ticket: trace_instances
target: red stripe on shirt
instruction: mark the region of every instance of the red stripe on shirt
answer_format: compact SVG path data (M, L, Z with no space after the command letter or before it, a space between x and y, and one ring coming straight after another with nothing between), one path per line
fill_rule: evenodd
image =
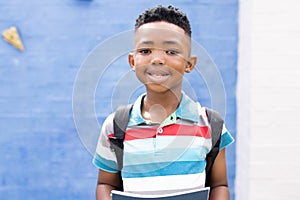
M142 139L150 138L154 138L156 137L156 133L158 126L155 126L151 127L145 127L131 128L126 130L125 141L131 140Z
M163 133L160 135L173 136L193 136L202 137L206 139L207 139L211 138L208 126L189 125L175 124L173 125L164 127L163 129Z
M126 141L139 139L154 138L155 138L157 134L161 136L191 136L202 137L206 139L212 138L211 137L208 126L189 125L177 124L173 124L168 126L162 127L163 130L162 133L158 133L158 127L159 126L149 127L143 127L133 128L127 129L126 133L125 138Z

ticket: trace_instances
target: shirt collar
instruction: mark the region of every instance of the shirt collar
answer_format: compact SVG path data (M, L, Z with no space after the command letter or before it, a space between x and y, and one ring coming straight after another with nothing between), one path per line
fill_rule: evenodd
M179 118L195 122L198 122L199 120L199 113L198 109L200 106L200 104L199 103L194 101L184 93L183 92L181 101L179 105L179 106L176 111L176 116Z
M171 120L175 123L176 123L176 118L187 120L194 122L198 122L199 118L199 114L198 109L201 105L197 102L195 102L191 99L183 92L182 94L182 98L178 107L176 111L173 113L171 115L174 120ZM144 98L146 94L144 93L138 97L133 106L131 113L130 120L128 125L131 126L137 125L139 124L146 123L146 120L142 117L141 110L141 106L143 99ZM163 126L167 125L171 123L169 119L168 118L160 125Z
M128 126L132 126L137 125L143 123L145 123L146 122L144 118L142 117L141 110L141 106L143 99L144 98L146 94L145 93L141 95L136 99L136 100L133 105L132 110L130 116L130 120Z

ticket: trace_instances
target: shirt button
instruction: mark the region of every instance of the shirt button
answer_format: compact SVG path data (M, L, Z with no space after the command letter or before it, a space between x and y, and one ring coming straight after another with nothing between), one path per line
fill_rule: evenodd
M160 134L163 133L163 129L161 128L160 128L156 131Z

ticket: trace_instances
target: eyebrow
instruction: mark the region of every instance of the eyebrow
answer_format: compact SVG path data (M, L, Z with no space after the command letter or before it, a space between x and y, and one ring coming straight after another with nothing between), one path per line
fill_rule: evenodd
M154 42L152 41L142 41L141 44L149 44L154 45Z
M163 41L163 44L178 44L178 42L174 41ZM147 44L154 45L154 42L152 41L142 41L141 44Z
M178 44L178 42L174 41L164 41L163 44Z

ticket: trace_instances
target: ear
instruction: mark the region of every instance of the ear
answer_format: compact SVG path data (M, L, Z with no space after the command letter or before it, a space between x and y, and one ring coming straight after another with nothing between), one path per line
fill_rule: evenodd
M187 60L187 64L185 70L186 73L189 73L193 70L197 63L197 56L192 56Z
M129 53L128 56L128 62L133 71L135 71L135 68L134 57L133 53Z

